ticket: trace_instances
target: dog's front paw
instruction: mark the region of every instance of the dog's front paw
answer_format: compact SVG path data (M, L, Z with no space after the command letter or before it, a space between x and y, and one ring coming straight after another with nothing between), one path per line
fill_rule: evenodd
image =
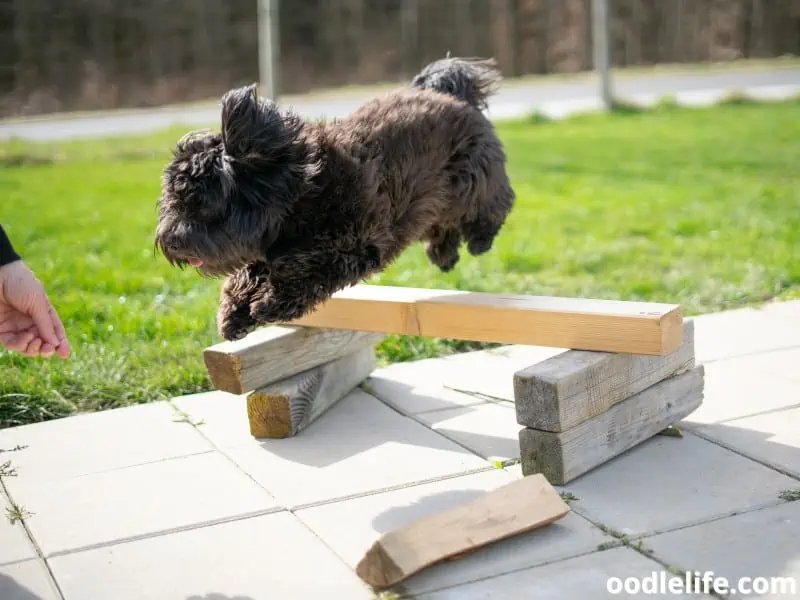
M490 235L485 235L481 236L476 236L468 241L468 251L474 256L478 256L487 253L493 247L494 236Z
M366 270L370 270L378 268L381 264L381 258L380 251L377 246L371 245L366 247L363 257Z
M235 341L243 338L255 327L255 323L250 314L249 308L246 306L233 309L224 306L221 307L217 317L217 326L219 335L227 341Z
M250 316L257 324L276 323L284 323L298 319L305 314L305 305L300 301L292 299L286 299L280 300L274 296L271 296L259 302L254 302L250 308Z

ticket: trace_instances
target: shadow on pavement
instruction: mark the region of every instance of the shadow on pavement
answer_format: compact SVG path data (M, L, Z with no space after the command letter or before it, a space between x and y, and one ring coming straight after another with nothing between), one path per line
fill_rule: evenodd
M3 600L43 600L40 596L32 592L28 589L19 584L12 577L0 573L0 597Z

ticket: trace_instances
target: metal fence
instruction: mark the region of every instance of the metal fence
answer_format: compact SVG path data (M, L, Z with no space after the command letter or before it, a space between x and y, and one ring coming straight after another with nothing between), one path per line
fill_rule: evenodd
M259 80L258 0L0 0L0 117L65 111L154 106L215 98L229 88ZM281 92L302 93L315 88L405 80L428 61L446 54L495 56L507 77L588 70L592 68L591 0L282 0L276 27ZM609 0L611 63L616 67L800 55L800 0Z

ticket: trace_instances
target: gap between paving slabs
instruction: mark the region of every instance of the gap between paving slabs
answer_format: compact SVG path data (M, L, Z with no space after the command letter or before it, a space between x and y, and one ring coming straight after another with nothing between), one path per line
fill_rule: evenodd
M734 430L739 442L744 438L749 437L754 438L759 445L769 444L769 434L735 426L730 424L738 421L771 415L800 408L800 404L783 409L777 409L742 418L732 419L728 422L716 423L708 425L687 424L683 427L692 434L706 441L726 449L736 454L786 476L797 480L800 486L800 470L796 471L787 467L782 466L765 458L758 456L751 451L743 450L740 445L735 445L719 438L721 430L728 435ZM787 454L791 453L793 448L789 447Z
M372 382L365 382L359 387L401 415L427 428L468 451L496 465L511 465L519 462L519 443L517 439L518 426L516 422L513 406L509 403L486 398L467 393L450 390L448 394L433 396L427 396L428 391L414 387L404 382L393 381L392 385L396 393L415 396L415 401L429 399L437 404L435 409L412 412L403 407L402 403L395 402L387 395L378 391ZM446 427L438 427L437 416L448 415L443 424L452 419L468 417L473 413L487 407L497 411L507 410L513 432L513 437L504 437L471 430L460 435L451 434ZM513 446L513 452L490 452L494 449L501 449ZM463 402L452 401L456 396L462 396ZM471 403L467 398L475 398L477 402Z
M798 486L785 489L777 494L774 502L734 511L728 514L719 515L661 530L652 531L642 534L629 535L607 525L587 512L571 504L581 499L568 490L569 484L563 487L562 496L570 505L573 510L608 535L614 538L613 542L602 544L597 548L602 551L621 546L628 547L657 562L668 572L684 579L687 573L692 573L694 579L699 579L699 574L708 569L702 565L686 564L659 556L655 550L647 545L647 540L697 528L747 515L752 515L776 509L781 506L797 502L797 509L800 513L800 478L793 474L784 471L766 462L760 461L714 440L696 434L689 429L688 435L694 435L710 443L732 451L746 459L758 463L767 468L797 480ZM713 598L730 598L714 589L708 591Z
M7 520L11 527L20 527L24 538L35 556L11 562L7 565L17 565L25 563L35 563L43 569L49 586L60 599L65 600L62 591L45 557L28 526L26 521L36 515L23 506L16 503L5 483L6 478L19 476L17 471L8 455L25 450L27 446L18 445L12 448L0 449L0 506L4 506L4 513L2 517ZM24 588L19 587L21 591L31 596L31 600L39 600L38 596ZM18 586L12 577L11 583Z
M404 489L457 478L489 471L518 463L519 460L513 461L496 462L485 461L485 465L460 471L417 480L407 483L385 486L366 491L340 495L331 498L288 506L282 506L281 510L294 512L318 506L350 500L356 498ZM185 423L195 428L216 450L222 454L238 469L250 477L263 489L272 496L271 491L245 470L234 460L227 455L227 447L217 445L212 437L206 436L202 427L205 423L202 419L194 419L185 411L171 404L178 415L177 422ZM386 408L398 413L402 418L407 416L386 404ZM473 454L472 450L454 442L459 447ZM423 422L418 424L424 427ZM438 434L435 430L431 433ZM410 421L417 423L414 419Z
M587 521L591 523L614 540L602 543L596 549L600 552L622 547L629 548L661 565L666 572L684 580L689 573L693 583L699 582L702 573L708 569L702 565L686 564L659 556L655 550L647 545L648 539L675 533L746 515L768 511L782 505L797 502L800 512L800 485L795 489L787 489L779 494L775 504L755 507L699 521L694 523L681 525L664 531L657 531L639 535L629 535L607 525L571 504L581 499L567 489L570 485L566 486L553 486L557 489L563 488L560 492L562 498L569 504L571 509ZM537 567L569 560L576 557L594 554L590 552L570 557L562 558L539 565ZM708 592L711 597L726 600L730 597L712 588ZM522 571L527 569L510 570L508 574ZM699 589L703 589L701 582Z

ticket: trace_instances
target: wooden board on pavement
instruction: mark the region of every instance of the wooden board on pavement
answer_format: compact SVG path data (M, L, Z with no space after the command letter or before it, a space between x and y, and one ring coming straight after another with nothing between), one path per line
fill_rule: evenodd
M388 533L376 541L357 565L356 572L366 582L376 588L389 587L430 566L455 557L461 557L489 544L545 526L565 516L570 508L542 474L536 474L521 479L489 492L474 500L418 520L407 526Z

